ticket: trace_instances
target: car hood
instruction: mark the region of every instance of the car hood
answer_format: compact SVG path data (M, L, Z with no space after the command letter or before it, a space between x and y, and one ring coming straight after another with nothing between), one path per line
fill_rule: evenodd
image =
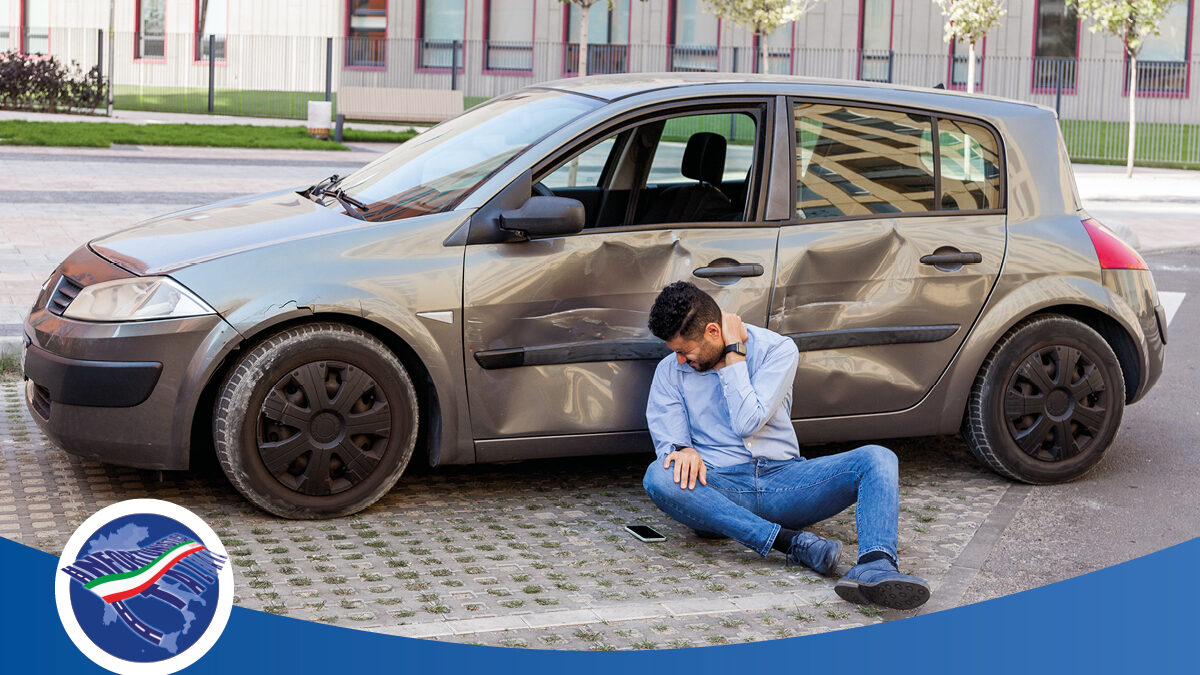
M323 207L291 190L226 201L153 218L128 229L95 239L88 245L95 253L137 275L164 274L208 260L282 242L363 226L363 222L346 215L339 210Z

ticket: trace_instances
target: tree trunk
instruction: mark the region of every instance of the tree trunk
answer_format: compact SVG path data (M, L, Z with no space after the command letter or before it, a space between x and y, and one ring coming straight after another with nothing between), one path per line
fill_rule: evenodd
M976 80L975 76L976 62L975 42L970 42L968 52L967 83L966 91L969 93L974 93Z
M579 76L587 76L588 70L589 34L588 36L589 22L589 16L591 4L585 6L581 4L580 9L579 52L577 74Z
M764 30L759 30L759 67L758 72L763 73L769 73L768 55L767 35Z
M1128 146L1127 153L1127 170L1126 174L1128 178L1132 177L1133 171L1135 148L1135 134L1136 130L1135 115L1136 90L1137 82L1137 58L1135 54L1130 56L1129 63L1129 84L1128 88L1129 108Z

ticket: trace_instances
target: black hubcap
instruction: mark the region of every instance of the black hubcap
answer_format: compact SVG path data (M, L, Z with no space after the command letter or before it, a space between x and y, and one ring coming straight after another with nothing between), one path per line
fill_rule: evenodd
M1086 353L1072 347L1059 345L1042 348L1025 358L1010 379L1006 389L1003 410L1009 433L1020 449L1035 459L1052 462L1066 460L1085 451L1105 427L1111 414L1108 389L1102 372Z
M334 494L348 489L364 480L374 471L387 447L391 430L391 412L384 393L371 376L357 367L339 361L320 361L303 365L284 376L273 387L262 404L257 427L258 451L265 466L283 485L300 493L317 496Z

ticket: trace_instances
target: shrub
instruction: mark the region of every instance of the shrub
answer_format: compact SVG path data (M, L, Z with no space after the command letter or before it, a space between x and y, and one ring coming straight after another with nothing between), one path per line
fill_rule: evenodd
M0 108L30 110L48 112L90 111L100 106L105 98L105 87L98 65L85 73L77 62L72 61L69 67L63 64L55 56L27 55L11 51L0 53Z

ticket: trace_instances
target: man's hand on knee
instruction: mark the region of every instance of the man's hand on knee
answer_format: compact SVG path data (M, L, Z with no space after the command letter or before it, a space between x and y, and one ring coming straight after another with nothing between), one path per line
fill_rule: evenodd
M706 467L698 452L694 448L686 447L668 454L665 458L663 468L669 468L674 461L674 481L683 489L694 489L698 478L701 485L706 485Z

